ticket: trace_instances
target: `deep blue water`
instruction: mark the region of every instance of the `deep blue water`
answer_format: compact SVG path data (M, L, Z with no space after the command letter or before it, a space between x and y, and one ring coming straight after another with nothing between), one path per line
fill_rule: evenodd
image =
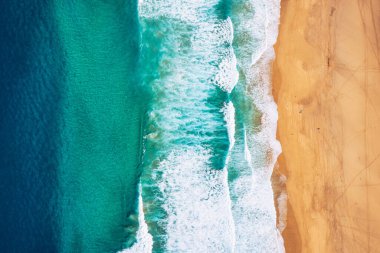
M60 110L59 105L62 70L59 43L56 38L54 23L51 14L51 1L37 0L20 1L4 0L0 2L0 155L0 252L57 252L56 240L57 234L55 218L57 214L57 209L54 201L57 187L57 162L59 154L57 153L59 122L57 116Z

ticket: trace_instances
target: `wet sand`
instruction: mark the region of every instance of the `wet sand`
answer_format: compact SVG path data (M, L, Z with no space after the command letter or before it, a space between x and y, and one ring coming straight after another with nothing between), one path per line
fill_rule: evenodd
M300 1L292 0L282 0L281 23L276 48L276 58L273 64L273 93L278 104L279 115L278 134L283 150L273 177L275 182L281 172L287 177L286 187L288 195L288 205L287 226L283 233L286 251L292 253L302 252L309 253L350 252L380 252L380 81L380 1L370 0L357 1L311 0Z

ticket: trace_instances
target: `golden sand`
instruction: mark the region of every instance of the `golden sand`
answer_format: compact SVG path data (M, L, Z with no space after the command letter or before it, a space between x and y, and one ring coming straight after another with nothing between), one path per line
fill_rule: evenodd
M288 208L288 223L283 235L287 252L323 253L338 252L380 252L380 83L380 0L329 0L282 0L281 22L278 40L276 46L276 59L273 64L273 91L279 110L278 134L283 150L276 173L281 172L287 176Z

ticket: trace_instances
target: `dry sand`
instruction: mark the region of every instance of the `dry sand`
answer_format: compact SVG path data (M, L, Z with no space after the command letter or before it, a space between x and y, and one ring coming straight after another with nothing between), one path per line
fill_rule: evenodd
M288 208L288 223L283 235L287 252L323 253L338 252L380 252L380 59L380 0L329 0L282 0L281 22L278 40L276 47L276 59L273 64L273 92L279 108L278 136L283 148L283 152L279 159L279 165L274 175L280 172L287 176Z

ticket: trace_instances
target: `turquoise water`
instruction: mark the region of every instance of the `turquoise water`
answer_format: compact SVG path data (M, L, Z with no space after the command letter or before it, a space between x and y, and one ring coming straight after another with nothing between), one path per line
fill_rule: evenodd
M64 108L62 121L63 131L62 161L59 169L61 193L60 204L62 208L60 221L61 237L60 252L114 252L128 245L128 241L132 242L138 222L134 214L137 207L137 183L140 170L142 122L146 97L140 84L138 72L139 38L136 3L132 1L81 1L77 2L65 1L56 1L55 8L61 40L64 48L66 66Z
M122 252L126 253L233 252L283 252L282 239L276 226L276 216L270 178L280 147L276 139L277 108L271 95L270 62L274 56L272 48L276 38L279 13L279 0L262 1L254 0L109 0L55 1L33 0L26 3L0 3L6 15L2 15L1 65L0 72L2 81L0 139L1 208L0 243L2 252Z

